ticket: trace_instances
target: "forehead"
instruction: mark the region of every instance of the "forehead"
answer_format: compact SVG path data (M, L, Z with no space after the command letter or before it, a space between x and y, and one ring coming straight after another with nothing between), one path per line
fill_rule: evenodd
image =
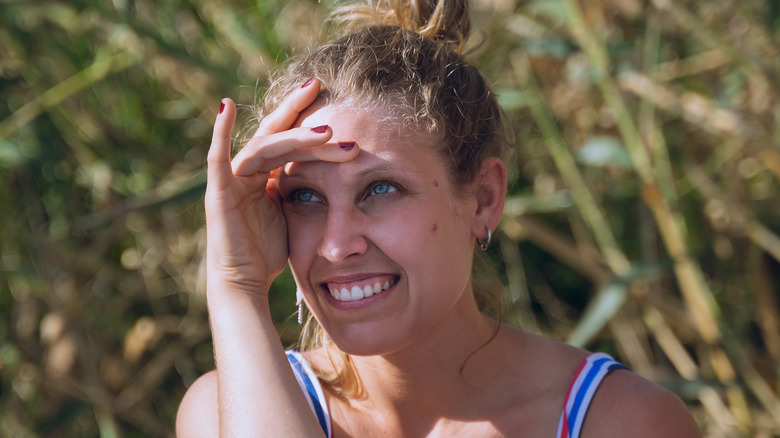
M310 107L303 111L295 126L310 127L329 125L334 134L328 143L355 142L359 145L360 153L356 159L345 163L316 162L294 163L286 167L286 174L293 170L299 171L316 166L347 168L375 167L379 170L396 168L413 172L431 172L445 167L433 135L400 128L401 120L380 109L368 110L347 105L328 104Z
M400 140L402 138L418 138L418 140L427 140L425 134L416 132L412 129L402 129L402 118L393 115L391 111L380 107L371 107L367 105L352 102L325 104L318 102L312 105L302 112L295 125L305 127L313 127L328 124L334 132L332 141L356 141L362 138L367 140L384 139Z

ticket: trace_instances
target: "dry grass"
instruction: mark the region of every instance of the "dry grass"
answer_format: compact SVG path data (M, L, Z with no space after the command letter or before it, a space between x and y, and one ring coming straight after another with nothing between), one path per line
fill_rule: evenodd
M676 1L475 0L475 22L486 41L472 56L494 82L516 130L518 141L511 197L492 257L503 273L507 322L588 348L609 351L641 374L673 389L686 401L708 437L780 436L778 377L780 366L780 222L780 7L770 0ZM202 213L203 165L212 123L222 95L250 105L262 92L269 69L316 39L326 2L238 1L226 6L200 0L173 2L25 2L1 0L0 17L0 217L0 437L171 436L176 407L187 385L213 365L202 287L203 217ZM294 288L285 274L274 289L274 313L284 340L294 340L298 328L291 322Z

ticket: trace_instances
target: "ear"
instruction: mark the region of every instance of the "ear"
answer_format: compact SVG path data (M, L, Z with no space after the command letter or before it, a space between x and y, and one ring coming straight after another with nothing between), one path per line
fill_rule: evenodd
M477 238L487 238L486 226L494 232L502 216L507 190L507 171L502 161L496 157L490 157L482 161L474 188L474 192L477 204L472 221L472 234Z

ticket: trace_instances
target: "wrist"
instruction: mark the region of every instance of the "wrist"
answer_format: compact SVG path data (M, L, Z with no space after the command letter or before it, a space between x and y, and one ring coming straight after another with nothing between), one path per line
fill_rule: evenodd
M251 295L267 297L273 278L259 278L262 276L250 276L238 269L232 268L222 268L215 263L208 263L206 273L206 279L207 293L215 290L236 291Z
M206 299L208 311L212 323L224 324L224 319L235 322L236 319L264 317L270 318L270 306L268 298L268 287L262 288L255 285L236 284L231 282L212 282L207 282Z
M216 299L226 298L230 299L234 297L245 297L255 301L268 303L268 293L270 289L270 283L261 281L246 279L235 279L225 276L215 275L210 272L207 274L206 287L206 296L209 301Z

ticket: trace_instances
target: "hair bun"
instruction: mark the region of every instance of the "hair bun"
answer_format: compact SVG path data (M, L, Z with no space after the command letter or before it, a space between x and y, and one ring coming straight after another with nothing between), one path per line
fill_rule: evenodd
M348 30L375 25L391 25L416 32L425 37L441 43L458 53L462 52L470 32L470 23L467 0L379 0L373 1L369 0L369 4L358 4L346 5L338 8L334 11L333 20L342 25Z

